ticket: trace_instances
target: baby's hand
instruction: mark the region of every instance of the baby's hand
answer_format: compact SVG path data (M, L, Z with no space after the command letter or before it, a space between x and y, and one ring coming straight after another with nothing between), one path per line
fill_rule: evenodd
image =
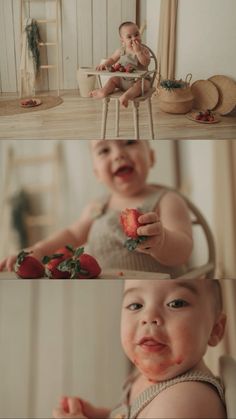
M17 255L11 255L7 257L0 261L0 272L5 270L9 271L13 271L14 270L14 266L17 258Z
M158 212L149 212L142 215L138 218L139 223L144 224L137 229L138 235L147 237L145 241L142 242L137 246L136 250L143 253L149 254L154 257L155 257L157 251L162 247L164 240L164 228L161 221Z
M53 418L58 419L68 418L75 419L87 419L87 418L83 413L82 403L81 402L79 398L75 397L62 397L60 401L60 406L54 409L53 410Z
M106 70L107 69L106 64L102 63L103 64L99 64L96 68L97 72L98 71Z
M0 272L6 270L10 272L14 271L14 267L19 253L17 254L9 255L1 261L0 262ZM37 250L38 251L35 250L34 249L32 254L36 259L41 260L41 259L43 255ZM29 252L33 249L23 249L27 252Z
M132 44L133 50L136 54L137 53L141 51L141 45L140 40L139 42L136 38L136 40L134 40Z

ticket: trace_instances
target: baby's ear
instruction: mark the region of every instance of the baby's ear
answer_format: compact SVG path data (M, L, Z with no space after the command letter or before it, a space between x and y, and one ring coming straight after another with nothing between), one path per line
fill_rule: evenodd
M218 317L213 327L210 337L208 341L208 345L211 346L216 346L222 339L224 335L226 322L227 318L225 313L222 312Z

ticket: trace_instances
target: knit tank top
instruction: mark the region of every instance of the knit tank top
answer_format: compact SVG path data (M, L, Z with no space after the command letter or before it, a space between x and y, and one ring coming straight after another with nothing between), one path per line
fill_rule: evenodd
M135 419L144 408L156 397L163 391L168 388L179 383L193 381L197 381L205 383L211 385L218 394L223 404L225 405L224 390L223 386L221 382L218 378L214 377L209 374L198 371L191 371L191 370L187 372L171 379L160 382L152 385L143 391L134 401L130 406L129 403L129 395L133 380L135 379L130 379L126 384L123 400L122 404L116 408L111 412L109 417L113 419Z
M186 272L186 266L166 266L162 264L149 255L135 251L130 251L125 248L124 244L126 237L120 225L120 211L108 208L109 197L106 197L101 200L98 206L98 210L94 218L94 220L89 233L86 251L98 259L103 269L134 270L140 271L166 273L170 275L171 278L175 278ZM165 188L157 188L153 193L148 196L143 204L138 208L143 212L154 211L158 206L162 198L169 190Z

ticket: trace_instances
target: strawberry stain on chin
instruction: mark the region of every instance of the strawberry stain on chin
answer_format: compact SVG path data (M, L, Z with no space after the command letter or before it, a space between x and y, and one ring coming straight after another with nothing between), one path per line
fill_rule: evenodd
M184 361L183 357L180 356L176 358L171 358L158 363L155 365L151 364L153 365L146 366L144 362L136 360L138 359L134 357L134 363L141 373L146 376L147 380L151 383L155 383L159 381L160 381L158 375L167 373L170 367L179 366ZM162 377L161 380L163 379Z

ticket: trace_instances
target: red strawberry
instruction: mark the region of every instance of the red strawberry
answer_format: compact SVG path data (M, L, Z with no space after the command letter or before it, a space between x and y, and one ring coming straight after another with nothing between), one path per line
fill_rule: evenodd
M63 272L69 272L70 278L73 279L84 279L97 278L101 272L101 268L95 258L88 254L84 253L84 247L80 247L75 249L72 257L63 261L57 268Z
M45 269L46 271L47 277L55 279L65 279L70 278L70 273L67 271L62 271L58 269L59 264L63 261L68 259L72 257L74 252L73 248L69 246L65 246L57 250L54 255L48 256L44 256L43 260L41 261L46 265Z
M131 64L129 64L125 66L125 70L127 73L131 73L134 72L135 69L134 68Z
M146 240L148 238L145 236L140 236L137 234L137 230L140 225L141 227L141 225L138 221L139 216L143 214L142 213L136 209L127 209L123 211L122 210L120 217L120 221L123 228L124 233L129 237L129 239L125 241L124 246L130 251L134 251L137 246L140 243Z
M64 412L69 413L69 408L68 399L67 397L63 397L60 402L61 408L62 408Z
M32 256L30 254L34 252L28 252L22 251L18 254L14 269L18 277L25 279L34 279L43 278L45 273L44 267L39 260Z
M119 71L121 72L125 72L126 71L124 66L120 65Z
M119 63L117 63L112 66L112 67L114 70L115 71L119 71L119 70L121 66L121 64Z
M140 218L141 213L136 209L125 209L125 210L121 212L120 219L123 229L123 230L128 237L133 238L138 238L137 230L140 225L141 227L141 225L138 221L139 216Z
M81 270L82 271L78 273L78 278L80 279L93 278L97 278L101 272L101 268L95 258L88 254L84 253L79 257L79 261ZM83 272L84 270L84 274Z

